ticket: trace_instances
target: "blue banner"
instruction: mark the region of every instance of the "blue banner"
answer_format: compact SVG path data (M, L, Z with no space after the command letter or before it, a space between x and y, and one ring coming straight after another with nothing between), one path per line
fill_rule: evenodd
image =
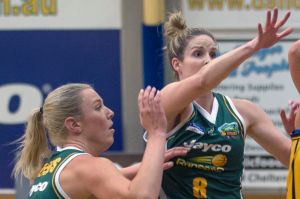
M113 119L116 131L115 138L115 142L109 150L116 151L123 151L121 117L120 54L120 29L115 30L38 30L0 31L0 52L1 56L0 89L0 180L0 189L13 189L14 185L11 173L14 163L15 151L17 146L11 143L21 136L24 132L25 124L28 114L28 110L35 107L40 106L46 95L53 89L65 83L76 82L88 83L93 85L103 99L105 104L114 111L115 115Z

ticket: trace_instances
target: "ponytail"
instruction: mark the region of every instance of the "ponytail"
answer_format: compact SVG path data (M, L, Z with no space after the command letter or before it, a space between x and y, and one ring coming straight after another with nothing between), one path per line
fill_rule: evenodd
M16 158L17 160L13 173L15 178L21 173L30 180L33 180L37 175L42 166L45 159L49 157L51 152L48 146L48 142L45 130L43 123L43 114L42 109L35 109L32 114L27 121L27 125L25 133L18 141L20 144L18 148L18 153Z

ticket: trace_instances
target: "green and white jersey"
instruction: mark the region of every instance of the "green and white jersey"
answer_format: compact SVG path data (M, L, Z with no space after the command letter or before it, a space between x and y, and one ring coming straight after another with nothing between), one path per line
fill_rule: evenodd
M205 199L241 199L241 180L243 171L244 149L244 139L245 135L244 128L244 121L229 98L220 94L214 93L214 100L212 112L210 114L196 103L193 103L193 111L187 119L179 124L171 131L167 141L167 148L169 149L178 146L183 146L191 149L186 156L174 158L174 167L164 172L163 179L163 191L165 195L160 198L177 199L190 199L194 198Z
M60 184L59 179L60 174L65 166L74 158L78 156L78 155L82 155L87 154L77 148L73 147L68 147L61 149L56 150L58 151L53 152L51 156L43 166L38 175L34 181L34 183L31 188L29 194L29 199L68 199L70 198L63 190Z

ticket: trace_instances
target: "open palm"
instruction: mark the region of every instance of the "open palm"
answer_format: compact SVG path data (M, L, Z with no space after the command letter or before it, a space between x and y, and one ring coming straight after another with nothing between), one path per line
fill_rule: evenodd
M292 28L286 28L282 31L278 33L279 29L285 24L289 17L290 17L291 13L289 12L286 13L283 19L281 19L278 23L278 10L276 7L273 11L273 15L269 9L267 12L267 17L265 26L264 29L260 23L258 25L258 35L256 39L256 49L259 49L271 47L273 45L283 38L290 34L293 30Z

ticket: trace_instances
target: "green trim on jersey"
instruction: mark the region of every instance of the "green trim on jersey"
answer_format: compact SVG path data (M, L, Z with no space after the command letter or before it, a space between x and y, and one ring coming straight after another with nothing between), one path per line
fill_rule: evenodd
M236 110L231 104L226 97L218 93L214 93L215 100L217 100L218 108L215 123L213 123L201 113L199 105L195 103L193 105L193 112L187 121L183 124L168 138L167 145L168 149L178 146L182 146L192 148L185 157L177 157L173 159L174 163L174 167L164 172L163 181L163 190L168 199L190 199L194 198L209 199L218 199L222 198L231 199L241 199L241 180L243 171L244 151L244 128L242 120Z
M51 156L45 163L37 176L34 181L34 183L31 188L30 191L29 195L29 199L41 199L39 198L48 199L64 199L65 197L60 193L59 189L56 185L55 181L55 177L57 174L59 175L58 171L61 167L67 161L69 161L77 155L85 154L87 154L82 151L75 149L71 148L73 149L66 149L61 151L57 151L53 152Z

